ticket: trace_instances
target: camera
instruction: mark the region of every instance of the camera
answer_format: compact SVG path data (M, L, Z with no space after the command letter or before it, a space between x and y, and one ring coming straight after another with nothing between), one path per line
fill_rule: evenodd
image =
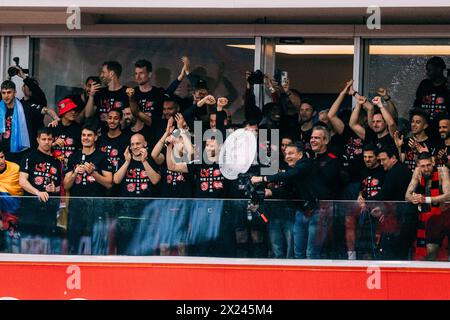
M11 78L17 75L18 74L18 70L14 67L9 67L7 71L10 78ZM24 73L28 74L29 72L29 70L28 69L24 69L20 67L19 62L19 57L14 57L13 60L15 63L16 67L20 68Z
M253 73L252 71L249 77L248 76L248 81L250 85L259 84L263 84L264 82L264 75L262 71L260 70L255 70Z
M265 195L264 188L260 189L254 186L251 181L251 175L247 173L238 175L239 183L244 186L245 193L250 199L248 204L255 206L259 206L263 203ZM255 214L258 216L267 224L268 220L264 214L257 209L256 208ZM248 210L248 220L252 220L252 215L250 210Z

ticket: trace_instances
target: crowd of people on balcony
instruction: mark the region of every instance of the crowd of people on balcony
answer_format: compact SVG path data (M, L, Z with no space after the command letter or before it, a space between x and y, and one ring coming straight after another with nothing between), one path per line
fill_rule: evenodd
M106 231L107 245L99 246L92 212L107 211L108 229L117 228L117 208L130 213L134 199L165 200L160 220L176 237L160 236L156 249L143 254L205 255L241 257L315 259L336 257L336 242L342 241L346 259L448 259L448 237L450 233L450 182L448 172L450 161L450 84L444 74L446 66L441 57L431 57L426 64L426 78L418 86L414 103L409 112L410 128L399 128L399 112L387 88L381 86L372 100L355 90L352 79L345 83L332 106L318 106L313 100L292 88L288 78L281 80L265 74L256 82L257 72L247 72L243 103L245 122L233 123L227 97L210 94L206 81L191 73L189 57L182 57L180 74L166 89L152 86L152 64L147 59L138 60L134 66L135 88L121 85L122 65L115 60L102 63L100 75L86 78L83 94L67 96L57 103L56 111L49 107L44 93L37 82L16 65L17 76L23 79L23 98L18 100L16 84L11 79L1 82L0 121L0 173L2 250L6 252L89 254L133 254L128 248L129 236L111 236L115 232ZM269 129L267 141L258 140L257 148L268 154L277 154L277 173L265 176L262 169L273 164L253 163L248 171L252 184L264 194L265 203L247 205L249 195L244 180L228 180L221 171L219 157L223 136L240 128L249 131L258 139L260 129ZM190 243L187 235L204 233L207 223L214 223L217 237L210 241ZM206 199L242 199L211 209L206 201L188 205L182 199ZM98 207L95 201L82 201L92 196L99 199L124 198L116 209ZM254 89L258 84L273 98L261 107L256 104ZM200 145L193 140L195 121L202 122L203 131L210 129ZM176 95L177 88L186 77L193 90L187 98ZM278 129L279 139L271 140L271 129ZM205 155L199 162L193 158L196 150ZM261 209L268 214L268 223L259 217ZM343 105L347 97L352 97L355 106Z

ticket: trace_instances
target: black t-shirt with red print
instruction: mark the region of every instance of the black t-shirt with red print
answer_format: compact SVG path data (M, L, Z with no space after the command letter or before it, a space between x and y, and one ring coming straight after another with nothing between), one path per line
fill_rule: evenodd
M165 90L162 88L156 87L152 87L151 91L145 92L141 92L138 86L133 90L135 90L135 98L137 103L139 107L139 110L147 115L152 118L152 125L157 122L160 122L162 118L162 113L163 105Z
M436 87L431 80L425 78L420 84L416 92L416 98L414 104L414 108L420 108L426 111L430 117L431 122L435 120L439 113L449 113L450 97L450 91L447 86L447 82L444 83Z
M73 123L68 126L65 126L60 122L57 127L54 128L53 133L54 141L58 140L59 138L63 139L65 143L63 147L56 145L52 148L53 152L53 156L60 159L64 158L66 165L69 157L81 147L81 126L77 123Z
M188 173L175 172L170 170L164 165L162 168L162 192L160 196L170 198L192 198L192 184L193 178L192 174Z
M30 153L22 159L20 166L20 171L29 174L28 180L33 187L40 191L45 191L46 186L52 182L56 187L60 186L62 174L61 164L59 160L56 159L50 155L45 154L38 150L37 150ZM25 191L25 195L31 195L31 194ZM56 195L60 193L54 193Z
M188 166L188 171L195 175L194 184L194 196L201 198L226 198L228 191L228 180L223 176L217 163L208 164L204 163L198 164L194 163L190 163Z
M121 111L125 108L129 106L129 99L126 93L127 87L123 86L120 90L113 91L109 91L108 88L102 88L97 94L96 92L94 103L97 108L96 113L101 125L106 128L107 115L110 110L117 110Z
M119 195L122 197L150 197L155 195L155 187L152 183L146 171L142 162L137 160L131 159L130 163L127 169L125 176L119 186ZM152 159L148 159L149 164L155 171L159 173L156 165ZM121 161L119 169L123 165L123 161Z
M126 134L122 133L117 137L111 138L105 133L99 137L97 144L97 148L106 155L109 164L114 174L120 168L119 163L123 156L126 149L130 142L130 137Z
M404 165L405 163L412 172L413 172L416 166L416 163L418 154L417 150L410 147L408 141L410 140L407 138L405 138L401 149L401 152L405 154ZM427 137L427 139L420 142L418 143L423 147L427 147L429 152L434 155L435 148L433 143L431 139Z
M101 197L106 195L106 188L96 181L92 175L86 172L82 175L78 174L70 190L70 196L87 197ZM88 162L93 163L96 169L95 169L100 175L104 171L113 172L109 165L105 154L99 150L97 148L92 154L88 155L83 154L81 150L71 155L68 162L66 173L70 172L75 170L76 166Z
M2 148L5 152L9 152L10 148L11 135L12 123L12 118L14 109L12 109L6 108L5 121L5 132L1 135L1 139L0 144Z
M369 200L375 198L380 191L382 187L386 173L380 164L377 168L371 169L365 168L362 176L363 178L361 182L360 189L362 195L364 199Z
M446 166L450 161L450 146L446 146L445 144L446 143L441 140L434 150L434 154L435 158L436 166L441 167ZM443 156L439 157L439 152L442 151L443 149L442 155Z

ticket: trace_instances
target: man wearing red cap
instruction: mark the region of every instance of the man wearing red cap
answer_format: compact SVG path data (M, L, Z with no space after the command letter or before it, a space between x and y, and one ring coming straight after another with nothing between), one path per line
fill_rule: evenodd
M57 106L58 108L58 116L61 118L54 130L54 140L52 146L53 156L61 160L66 164L70 155L79 149L81 145L80 141L81 133L81 126L76 122L79 112L79 108L69 97L60 101Z

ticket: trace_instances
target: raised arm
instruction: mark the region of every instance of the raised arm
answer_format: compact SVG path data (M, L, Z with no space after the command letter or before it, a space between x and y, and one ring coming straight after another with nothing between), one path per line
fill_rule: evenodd
M177 172L188 173L188 168L186 163L176 163L173 158L173 139L170 144L167 147L166 158L167 166L169 170ZM170 139L170 138L171 137L167 138Z
M113 183L116 184L120 184L125 176L128 168L130 164L131 160L131 156L128 145L124 153L124 157L125 161L116 173L114 173L113 178Z
M343 122L337 115L337 114L342 103L345 98L345 97L349 92L350 88L353 84L353 80L351 80L346 83L346 85L339 95L330 108L328 112L328 118L331 124L337 133L340 135L342 134L345 128L345 124Z
M412 203L416 204L418 203L415 198L415 190L416 190L419 183L421 177L420 170L417 166L413 174L413 176L407 189L405 196L405 200Z
M156 164L161 165L162 165L165 160L165 158L163 154L162 155L162 150L166 139L171 135L174 130L174 125L173 127L174 120L172 116L171 118L169 118L166 130L163 135L160 139L155 145L151 153L151 156L156 163Z
M388 93L387 89L381 87L377 89L377 94L381 96L384 100L386 102L386 106L385 107L390 113L394 119L397 119L398 117L398 111L395 104Z
M394 134L397 130L397 126L395 121L393 117L389 111L385 108L381 100L381 97L377 96L372 100L373 104L378 106L384 119L385 120L388 127L389 132L392 137L394 137Z
M365 102L367 100L364 96L359 96L356 103L355 107L352 112L350 117L349 124L350 128L358 135L358 137L364 140L365 138L366 131L364 127L359 123L359 117L361 110L362 106Z
M93 82L91 86L91 88L89 92L88 100L85 107L81 113L80 114L77 120L80 121L84 118L88 118L92 117L95 113L95 105L94 98L96 93L100 90L101 86L101 84L94 82Z

